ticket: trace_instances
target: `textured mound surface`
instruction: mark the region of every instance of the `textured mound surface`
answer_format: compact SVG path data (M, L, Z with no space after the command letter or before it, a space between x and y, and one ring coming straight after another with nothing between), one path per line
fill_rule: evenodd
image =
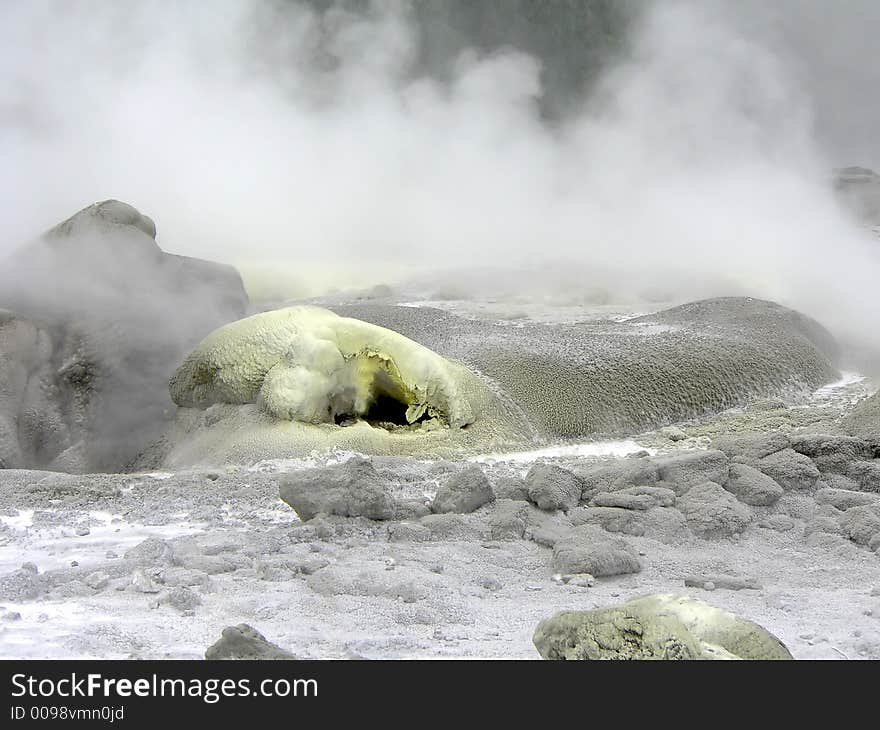
M520 405L540 431L549 436L574 437L596 434L628 433L744 404L753 398L810 391L836 378L834 339L819 324L798 313L771 302L748 298L723 298L692 303L625 322L595 322L566 325L526 324L516 327L466 320L433 309L370 305L334 307L335 311L394 329L444 355L461 360L496 381Z
M736 659L781 660L793 658L783 643L757 624L688 596L669 594L656 594L632 600L615 607L583 612L564 612L542 622L536 630L533 641L543 658L573 660L621 659L654 659L677 660L700 659Z

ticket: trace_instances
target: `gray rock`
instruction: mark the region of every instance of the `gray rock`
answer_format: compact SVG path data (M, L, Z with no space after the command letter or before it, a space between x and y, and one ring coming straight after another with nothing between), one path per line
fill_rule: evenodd
M488 535L488 530L486 526L467 519L463 515L451 513L429 515L420 519L419 523L431 531L432 539L438 540L460 540L469 541L485 539Z
M771 478L756 469L745 464L737 463L731 463L729 471L729 479L723 486L728 491L735 495L739 501L752 506L771 506L777 502L784 492L781 486Z
M290 660L298 658L270 642L254 628L246 624L240 624L236 626L224 628L218 641L206 650L204 659L211 660Z
M173 551L172 545L167 541L157 538L148 538L134 547L128 550L124 554L124 558L142 566L153 566L171 563Z
M209 575L202 571L188 568L178 567L170 567L162 570L159 574L159 580L165 585L171 587L191 587L196 586L203 587L207 587L211 585L211 580Z
M610 507L591 507L574 509L570 514L573 525L597 525L609 532L641 537L647 537L670 544L690 534L684 517L678 509L657 507L644 511L636 511Z
M681 495L695 485L710 481L720 484L727 482L729 468L727 455L718 450L709 450L662 457L657 460L660 478L671 485L677 495Z
M667 426L660 429L660 433L671 441L676 442L682 441L688 438L687 433L677 426Z
M846 531L842 526L841 521L843 513L835 507L829 504L825 504L818 507L813 513L807 522L804 529L804 537L806 538L815 533L821 533L837 535L845 535Z
M870 506L859 506L848 509L840 519L840 523L847 536L857 544L867 546L876 535L880 534L880 509Z
M653 507L672 507L675 502L675 494L672 490L660 487L629 487L613 492L600 492L591 499L590 504L597 507L616 507L633 510L647 510Z
M442 482L430 507L434 513L467 513L472 512L495 499L491 485L481 468L476 465L471 465L452 475Z
M517 477L501 477L496 482L494 488L496 499L500 500L503 499L517 501L528 501L528 486L523 478Z
M388 527L388 540L392 542L417 542L426 541L431 539L431 532L429 528L421 524L412 522L391 522Z
M106 572L100 571L96 571L86 576L84 580L84 583L91 588L98 591L102 590L109 585L111 577Z
M530 469L526 477L529 499L540 508L546 510L560 510L567 511L578 505L581 498L582 490L582 483L574 473L555 465L547 464L535 464Z
M755 466L762 472L773 479L785 490L810 490L815 486L820 476L820 472L810 458L798 453L791 448L787 448L759 459Z
M869 444L863 440L858 438L842 436L808 434L804 435L792 436L791 441L793 450L810 458L822 472L828 472L844 474L850 462L860 460L872 459L872 450Z
M590 611L560 613L540 623L532 640L543 658L555 660L644 659L684 660L701 659L793 659L782 642L757 624L690 597L671 594L656 594L632 600L616 606Z
M779 431L718 438L713 441L713 446L726 454L733 460L751 464L756 461L771 454L790 448L791 444L790 438L786 434Z
M137 569L132 573L129 585L130 589L136 592L152 594L160 592L160 588L154 581L152 576L143 569Z
M178 586L171 589L165 598L163 602L181 612L187 614L193 613L195 609L202 604L202 598L188 587L182 586Z
M880 505L880 494L852 491L844 489L823 488L818 490L815 496L816 501L819 505L826 504L831 505L839 510L845 511L852 507L869 505L873 504Z
M598 527L591 525L585 525L572 529L566 537L555 543L553 555L553 567L556 572L568 574L575 573L588 573L596 577L601 577L640 572L642 567L636 550L623 539L613 537Z
M843 419L842 426L846 433L869 441L875 445L880 444L880 390L872 396L858 403L851 413Z
M576 473L582 483L582 499L588 500L600 492L610 492L635 486L653 486L659 481L659 471L657 465L648 459L619 459L612 462L597 464L577 469Z
M22 602L36 599L47 592L52 586L44 574L39 574L32 570L23 567L0 577L0 600L15 602Z
M678 499L677 507L684 515L688 525L695 533L707 538L729 537L744 531L752 519L751 510L740 502L729 492L716 483L708 481L694 486Z
M302 470L285 474L279 478L280 498L292 507L303 521L309 521L319 514L335 515L346 517L365 517L375 520L389 520L394 518L397 512L397 506L388 486L376 471L369 460L356 457L343 463L322 468Z
M880 493L880 460L873 460L871 461L858 461L848 464L845 474L845 476L857 483L862 491Z
M528 502L515 500L497 499L489 519L489 524L492 540L511 540L523 538L529 523L529 512L530 506Z
M755 578L734 576L723 574L707 574L705 575L695 575L689 576L684 579L685 586L692 587L702 587L709 582L713 585L713 589L740 590L758 590L762 588L760 582Z

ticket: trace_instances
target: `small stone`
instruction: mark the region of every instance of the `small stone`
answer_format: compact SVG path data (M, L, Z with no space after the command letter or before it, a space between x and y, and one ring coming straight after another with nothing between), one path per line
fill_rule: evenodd
M110 576L106 573L102 571L97 571L88 575L84 580L86 585L95 590L101 590L109 584L110 580Z
M485 589L494 592L499 590L503 587L501 583L495 578L490 576L486 576L479 580L479 585Z
M90 528L83 526L76 528L75 533L78 536L86 536L90 534Z
M1 618L5 621L20 621L22 617L19 611L6 611Z
M130 584L131 588L137 592L152 594L153 593L158 593L160 589L155 584L151 576L147 574L144 570L140 569L133 572L131 577Z
M71 568L72 567L78 567L79 565L78 561L74 560L70 563Z
M668 426L661 429L659 432L670 440L674 442L682 441L688 438L687 433L677 426Z
M706 581L702 586L704 590L709 591L714 591L716 586L715 585L712 581Z
M31 562L26 562L21 564L21 569L29 572L34 574L38 574L38 569L35 563Z
M442 574L444 571L444 566L440 564L436 564L429 566L429 571L436 574Z

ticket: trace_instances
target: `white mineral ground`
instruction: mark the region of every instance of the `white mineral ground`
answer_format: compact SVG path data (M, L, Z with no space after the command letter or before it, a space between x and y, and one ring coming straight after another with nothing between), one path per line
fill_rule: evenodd
M31 561L42 572L72 566L103 571L148 537L169 540L183 536L211 536L211 555L227 558L236 568L210 575L209 584L192 588L202 602L187 614L165 603L166 585L148 593L125 589L131 579L112 577L107 588L96 593L78 587L55 594L55 598L0 603L0 658L201 658L225 626L248 622L273 642L303 658L539 658L531 639L538 622L559 611L604 607L653 592L687 593L756 622L780 638L797 659L880 659L880 562L877 555L847 540L811 544L804 541L802 521L786 532L753 525L741 536L713 541L690 537L672 546L648 538L625 536L642 555L642 572L598 580L587 589L554 580L549 549L527 540L491 541L475 538L396 542L376 538L385 528L353 519L344 535L326 536L319 527L310 539L285 545L284 556L290 565L325 564L322 582L298 572L278 570L278 552L261 554L259 537L279 534L300 522L292 509L279 499L275 473L345 461L351 454L339 453L320 458L267 461L234 472L236 488L222 494L223 479L207 472L124 475L118 513L67 504L61 498L53 508L24 504L0 506L0 575ZM620 457L644 449L650 453L682 447L649 434L611 442L545 445L528 452L475 457L492 480L500 473L523 474L534 461ZM843 373L841 380L819 389L800 409L848 408L876 386L855 373ZM696 574L725 574L756 578L761 588L733 590L685 587L683 578ZM409 460L404 463L441 474L443 465ZM208 486L193 490L193 478ZM418 491L405 496L432 496ZM0 471L0 481L13 475Z

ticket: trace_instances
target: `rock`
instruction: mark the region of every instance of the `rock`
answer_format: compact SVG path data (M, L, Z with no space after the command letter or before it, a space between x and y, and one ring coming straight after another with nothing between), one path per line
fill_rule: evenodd
M292 660L297 658L292 654L282 649L269 641L255 629L247 624L240 624L236 626L224 628L218 641L205 651L205 660Z
M677 660L700 659L793 659L783 643L757 624L693 598L674 594L653 594L612 607L590 611L560 613L540 623L535 632L533 642L543 659L591 660L606 659L654 659Z
M177 567L170 567L162 570L159 574L159 579L165 586L174 587L180 586L185 587L198 586L203 588L211 585L211 580L209 575L202 571L189 568Z
M436 513L467 513L472 512L495 499L490 483L481 468L476 465L471 465L451 476L442 482L431 505L432 511Z
M846 468L845 476L857 483L862 491L880 493L880 460L874 460L869 462L863 461L858 461L850 463Z
M711 574L707 575L697 575L689 576L684 579L685 586L692 587L702 587L709 583L713 584L713 589L742 590L748 589L755 590L760 590L762 587L759 581L754 578L745 578L736 576L721 574Z
M721 485L727 481L729 468L727 455L718 450L710 450L662 457L657 460L660 478L665 482L669 483L679 496L695 485L711 481Z
M142 569L136 569L131 576L129 586L133 591L148 594L158 593L160 589L153 580L152 576Z
M611 462L592 465L585 468L579 468L576 473L582 484L582 500L588 500L600 492L611 492L635 486L651 486L656 484L659 479L659 471L657 465L647 459L620 459Z
M202 604L202 599L193 591L189 588L184 586L178 586L171 589L165 598L163 602L181 612L187 614L193 613L195 609Z
M529 499L540 508L546 510L560 510L567 511L578 505L581 498L582 485L579 479L573 472L555 465L538 463L532 466L526 476L526 481Z
M761 458L755 465L760 471L774 480L785 490L808 490L813 489L821 474L810 458L798 453L791 448L787 448Z
M307 584L314 592L324 596L365 596L378 597L406 603L413 603L424 600L439 589L440 580L434 576L428 576L423 572L401 567L389 572L383 567L368 566L360 570L351 570L335 564L317 572L306 579Z
M821 505L812 515L805 526L804 533L805 538L816 532L839 535L844 535L845 531L841 525L842 512L836 508L830 505Z
M840 520L841 526L848 537L858 544L867 546L880 531L880 509L870 506L858 506L846 510Z
M732 460L752 465L760 459L791 447L791 440L785 433L778 431L718 438L713 441L713 446L717 449L723 451Z
M484 540L488 535L488 531L484 525L475 523L458 514L451 513L429 515L420 519L419 523L428 528L431 532L432 539L439 540Z
M653 507L671 507L675 502L675 494L672 490L660 487L629 487L613 492L601 492L595 495L590 501L592 506L601 507L616 507L633 510L647 510Z
M842 426L844 431L853 436L865 439L875 445L880 444L880 390L873 395L858 403L851 413L843 419Z
M496 481L494 489L496 499L500 500L503 499L517 501L528 501L528 486L523 478L517 477L501 477Z
M388 540L392 542L417 542L426 541L431 539L431 530L422 524L411 522L391 522L388 527Z
M90 534L90 529L84 526L76 527L75 534L78 536L86 536Z
M17 603L36 599L48 591L52 587L44 574L39 574L29 568L23 567L0 577L0 600L8 601Z
M694 486L678 499L677 507L684 515L688 525L695 533L707 538L729 537L744 531L752 519L751 511L717 483L708 481Z
M511 540L523 538L529 523L529 512L530 506L528 502L503 499L497 499L489 519L492 540Z
M102 590L109 585L110 580L110 576L106 573L102 571L96 571L86 576L84 580L84 583L91 588L97 591Z
M823 488L818 490L815 496L816 502L821 505L826 504L831 505L839 510L846 511L852 507L870 505L880 505L880 494L851 491L845 489Z
M127 550L124 554L124 558L142 566L152 566L166 564L171 562L173 551L171 544L164 540L157 538L148 538L134 547Z
M813 434L791 436L792 448L797 452L810 458L822 472L828 472L844 474L850 462L860 460L867 460L872 458L872 450L869 444L861 439L851 437Z
M641 566L637 551L623 539L612 537L599 528L592 525L584 525L571 530L566 537L556 542L553 554L553 569L559 573L588 573L596 577L601 577L640 572Z
M781 486L771 478L756 469L745 464L731 463L729 471L729 479L723 486L728 491L735 495L739 501L752 506L771 506L777 502L784 492Z
M660 429L660 433L671 441L676 442L682 441L688 438L687 433L677 426L667 426Z
M478 580L478 585L488 591L495 592L502 589L503 585L495 578L491 576L484 576Z
M155 225L132 207L118 201L104 201L88 207L0 261L0 305L16 312L15 323L0 326L0 349L5 354L0 369L0 401L6 385L15 404L0 402L0 442L10 415L18 425L13 443L0 443L0 459L10 466L84 472L120 471L162 433L173 413L167 387L167 377L189 349L219 324L243 317L249 304L239 275L232 267L164 253L155 242Z
M689 531L683 515L678 509L657 507L644 511L638 511L609 507L592 507L573 510L570 514L573 525L591 524L600 526L608 532L647 537L669 544L688 535Z
M356 457L343 463L321 468L286 473L279 478L280 498L292 507L303 521L309 521L319 514L336 515L346 517L366 517L373 520L389 520L395 518L397 506L388 486L376 471L369 460Z

